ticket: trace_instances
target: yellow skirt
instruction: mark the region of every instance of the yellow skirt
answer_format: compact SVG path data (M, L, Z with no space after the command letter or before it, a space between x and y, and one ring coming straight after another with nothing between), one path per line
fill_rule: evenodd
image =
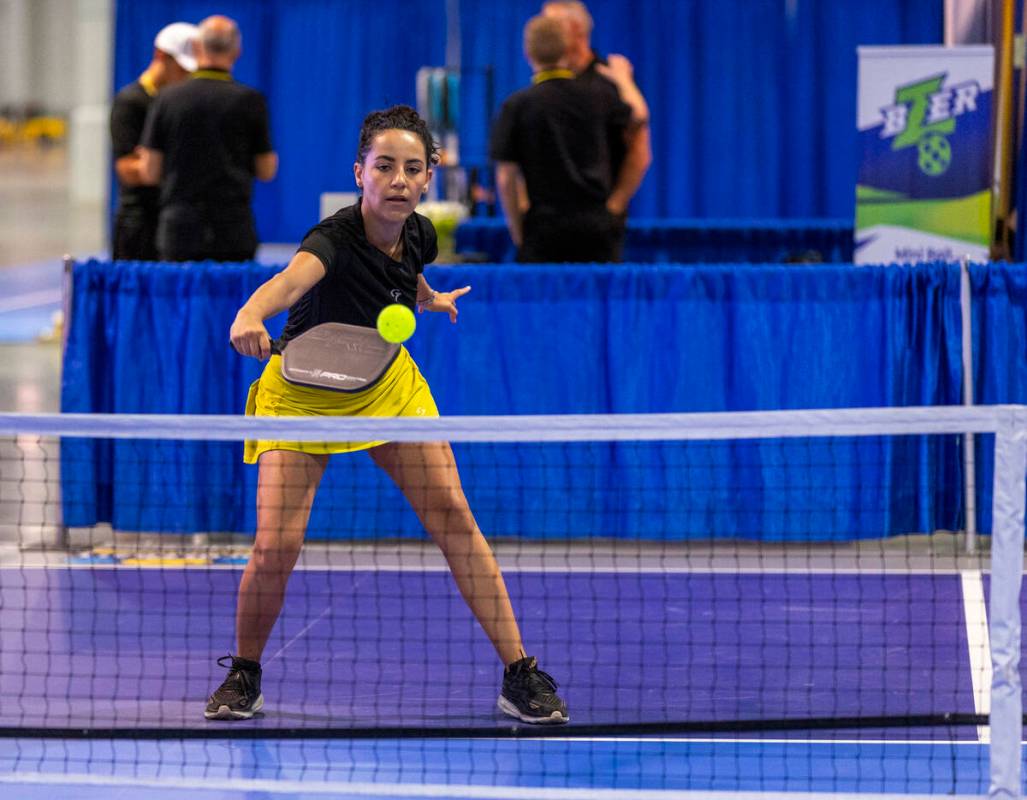
M439 413L429 387L406 348L401 348L400 353L381 379L373 386L362 392L350 393L299 386L286 381L281 374L281 358L277 354L271 357L260 378L250 386L246 406L246 414L256 416L356 416L379 417L417 416L438 417ZM244 459L246 463L256 463L262 453L273 450L287 450L317 454L329 454L367 449L386 443L382 441L366 442L297 442L260 440L245 442Z

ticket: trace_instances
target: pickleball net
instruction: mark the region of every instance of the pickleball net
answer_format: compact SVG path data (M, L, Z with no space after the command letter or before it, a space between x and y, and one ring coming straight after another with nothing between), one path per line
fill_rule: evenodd
M991 741L993 782L1018 783L1021 708L1018 674L1026 415L1018 406L652 415L412 419L273 419L113 415L0 415L0 731L5 736L178 737L501 738L507 736L883 736ZM322 481L282 612L262 658L265 711L251 720L231 723L205 721L203 703L225 674L215 660L234 649L236 598L255 529L257 469L241 462L244 440L451 442L470 508L497 555L528 652L556 681L570 711L568 726L526 727L495 710L503 665L458 592L445 560L398 489L365 453L334 455ZM980 537L968 544L963 469L967 434L977 434Z

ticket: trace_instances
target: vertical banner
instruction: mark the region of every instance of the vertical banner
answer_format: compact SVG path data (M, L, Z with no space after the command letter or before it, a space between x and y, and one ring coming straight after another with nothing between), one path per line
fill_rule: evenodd
M920 262L924 261L987 260L990 242L993 46L859 47L858 128L861 154L856 193L855 262L863 264Z

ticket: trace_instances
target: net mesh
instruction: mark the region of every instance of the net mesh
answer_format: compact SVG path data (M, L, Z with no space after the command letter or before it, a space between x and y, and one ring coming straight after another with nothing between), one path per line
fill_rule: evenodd
M420 420L261 420L232 418L2 417L0 423L0 726L5 736L365 738L737 734L986 741L992 676L986 600L990 592L988 536L967 553L962 485L963 434L997 431L993 413L945 409L708 415ZM510 652L535 657L568 707L568 725L530 727L496 709ZM227 675L215 659L240 652L261 660L263 710L234 724L206 720L207 699ZM244 439L287 441L391 441L387 446L326 459L292 453L282 461L265 456L259 468L241 464ZM279 615L274 596L285 587Z

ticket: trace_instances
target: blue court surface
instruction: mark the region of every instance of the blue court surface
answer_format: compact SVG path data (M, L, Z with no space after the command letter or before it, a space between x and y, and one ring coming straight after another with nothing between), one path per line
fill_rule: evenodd
M6 783L12 797L35 799L65 797L86 798L179 797L213 799L357 797L448 798L551 798L555 800L635 798L782 796L834 793L851 796L980 795L987 789L987 762L983 744L932 742L632 739L458 740L290 740L220 740L179 742L87 742L15 740L3 742L1 785Z
M19 798L169 797L222 798L320 797L555 798L743 797L756 791L773 795L979 795L988 789L987 730L969 726L801 731L703 736L573 737L573 726L603 723L894 715L979 711L984 698L980 630L986 586L978 573L878 573L504 570L529 649L557 679L570 708L571 723L554 738L510 738L512 722L494 710L501 668L444 570L424 569L301 569L293 575L284 611L264 658L265 713L246 723L208 723L201 715L203 700L224 674L212 662L230 649L239 566L191 568L104 567L70 559L65 566L0 569L0 726L224 729L224 739L0 739L0 793ZM373 727L496 727L496 738L281 738L275 729ZM266 739L232 738L233 730L264 729Z

